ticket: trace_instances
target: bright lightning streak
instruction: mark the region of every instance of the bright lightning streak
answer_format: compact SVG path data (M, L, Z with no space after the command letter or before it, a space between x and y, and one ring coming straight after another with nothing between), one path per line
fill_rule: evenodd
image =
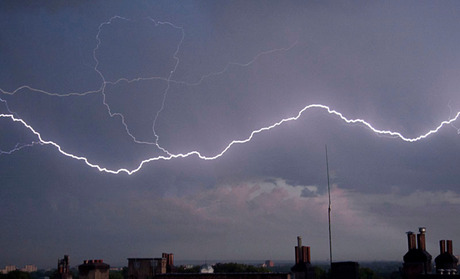
M31 126L21 119L11 114L0 114L0 118L6 118L15 122L19 122L37 136L40 144L45 145L53 145L62 155L85 162L89 167L98 169L99 171L114 174L124 173L131 175L139 171L146 163L162 160L169 160L179 158L185 158L194 155L203 160L215 160L222 156L234 145L248 143L259 133L266 132L279 126L287 122L298 120L305 111L315 108L325 110L330 114L337 116L343 121L349 124L360 124L366 127L376 134L381 135L397 137L406 142L413 143L424 139L433 134L437 133L443 126L451 124L457 120L460 115L460 110L455 117L441 122L437 127L417 137L411 138L405 136L398 132L387 130L382 130L374 128L371 124L362 119L348 119L341 113L332 109L327 106L319 104L310 104L299 111L296 116L283 119L271 125L252 131L248 137L244 139L231 141L221 152L213 156L204 156L198 151L192 151L187 153L173 154L168 154L168 156L160 156L148 158L143 160L139 163L138 167L130 170L123 168L116 170L109 169L90 162L87 158L69 153L63 150L60 145L52 141L44 140L40 134Z
M451 126L456 129L458 134L460 134L460 128L459 128L452 123L451 122ZM451 107L450 105L450 101L448 105L450 111L450 115L452 115L452 111L453 112Z
M36 146L34 145L42 144L39 142L34 141L30 143L23 143L25 144L20 143L16 143L14 147L10 150L7 151L3 150L0 149L0 155L10 155L17 151L18 151L24 148ZM3 103L6 109L11 115L15 115L15 114L9 107L7 102L1 98L0 97L0 102Z

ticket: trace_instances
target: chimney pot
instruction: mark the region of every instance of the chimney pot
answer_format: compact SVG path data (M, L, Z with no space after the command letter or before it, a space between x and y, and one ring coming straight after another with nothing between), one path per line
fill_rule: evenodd
M418 249L424 251L426 250L425 237L425 232L424 228L420 228L420 233L417 235Z
M452 240L447 240L447 252L452 255L453 255L453 253Z
M409 231L408 233L407 231L408 243L408 248L409 250L416 249L416 243L415 236L413 232Z
M446 244L445 240L440 240L440 254L442 254L446 252Z

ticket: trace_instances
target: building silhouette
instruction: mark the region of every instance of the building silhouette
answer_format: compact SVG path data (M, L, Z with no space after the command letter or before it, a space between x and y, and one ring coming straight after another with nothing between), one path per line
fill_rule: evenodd
M418 275L423 274L428 274L431 272L431 268L432 256L426 251L425 236L426 229L424 227L420 227L417 236L411 231L407 232L408 247L408 251L403 258L404 262L403 264L402 275L404 279L413 279L418 278Z
M128 258L128 278L126 279L148 279L153 278L153 274L154 267L153 262L154 258Z
M157 275L161 274L172 273L174 270L174 254L170 253L162 253L162 258L128 258L128 279L150 279Z
M457 270L458 260L453 254L453 251L452 240L440 240L440 255L438 255L435 259L436 273L442 275L453 275L457 274ZM446 242L447 244L447 250L446 247Z
M102 261L104 260L99 259L97 260L85 260L84 263L78 266L79 274L79 279L109 279L109 273L110 265L107 264Z
M206 265L206 272L192 273L176 273L177 269L174 265L174 255L171 253L162 253L162 258L128 258L128 272L127 279L291 279L291 275L287 273L217 273L209 272L211 266ZM304 266L302 263L310 265L309 258L309 246L307 254L306 247L300 249L298 253L296 253L296 257L303 257L299 261L300 265ZM298 278L308 278L304 276ZM301 254L302 250L305 255ZM314 277L307 277L312 279ZM309 271L312 270L310 267Z
M209 265L202 266L203 272L191 273L177 273L178 269L174 265L174 253L162 253L161 258L128 258L128 269L125 279L292 279L316 279L320 276L325 276L316 273L311 263L310 246L302 246L302 238L298 235L297 244L294 248L295 258L295 263L290 273L255 272L233 273L217 273L209 272L213 267ZM458 272L458 258L454 256L452 240L439 240L440 253L435 259L435 267L433 272L432 256L426 249L426 231L425 227L420 227L418 234L407 232L408 250L403 257L403 264L400 270L402 279L460 279ZM110 266L101 260L85 260L83 264L78 266L79 274L79 279L109 279L109 272ZM332 262L329 279L360 279L359 266L357 262L345 261L347 262ZM69 267L69 256L65 255L63 259L58 259L58 279L72 279ZM266 261L265 266L273 266L273 261Z
M331 268L331 278L334 279L359 279L359 264L356 262L351 261L347 261L345 262L333 262Z
M24 268L21 268L20 271L31 273L32 272L36 272L38 270L37 267L38 266L32 265L25 265Z
M9 265L5 266L5 268L0 270L0 271L2 274L6 274L12 271L18 270L16 269L18 268L14 265Z
M72 279L72 274L70 273L69 262L69 256L65 254L63 259L58 259L57 271L59 279Z
M271 260L266 260L264 264L266 267L274 267L274 262Z
M440 246L440 254L435 259L435 272L432 271L432 256L426 251L425 238L426 228L420 227L417 236L411 232L407 232L408 246L408 252L403 256L404 261L402 270L401 271L403 279L460 279L460 275L458 275L458 259L453 255L452 240L440 240L439 244Z

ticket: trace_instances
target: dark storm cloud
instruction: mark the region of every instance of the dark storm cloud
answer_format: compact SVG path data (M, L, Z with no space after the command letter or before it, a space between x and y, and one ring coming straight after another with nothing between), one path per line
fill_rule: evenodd
M233 140L247 138L252 131L295 115L306 105L316 103L328 105L350 118L362 118L379 129L392 129L410 138L425 133L460 110L459 76L458 2L282 2L235 1L229 2L116 2L109 6L101 3L51 2L41 7L35 3L2 1L1 15L0 88L1 112L13 111L33 126L45 139L57 142L67 151L107 167L135 169L141 160L164 154L152 144L158 134L160 145L173 153L197 150L210 157L220 152ZM256 135L249 143L235 145L219 159L207 161L196 156L148 163L133 176L105 174L62 155L54 147L35 144L8 155L0 154L0 230L5 254L0 257L0 265L35 263L48 266L67 252L77 265L81 259L101 257L114 264L125 264L125 257L155 257L164 250L174 252L180 259L207 258L237 259L269 257L275 259L291 259L295 236L302 234L315 251L314 259L327 258L327 190L325 149L328 145L336 250L337 257L346 260L376 258L353 244L358 242L378 247L382 259L400 259L405 248L403 232L424 224L438 238L444 231L456 236L460 229L454 224L442 224L442 215L454 218L459 206L458 173L460 141L456 122L417 144L395 138L378 136L362 125L349 125L320 109L307 110L300 119ZM28 130L5 119L0 119L0 149L5 151L37 140ZM42 91L26 88L12 92L24 84ZM81 95L59 97L72 92Z

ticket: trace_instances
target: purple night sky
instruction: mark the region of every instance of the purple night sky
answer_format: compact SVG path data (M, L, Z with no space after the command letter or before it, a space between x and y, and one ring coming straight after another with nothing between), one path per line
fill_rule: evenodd
M57 259L68 253L74 266L86 259L101 258L112 265L127 265L127 257L158 257L163 252L174 253L176 260L293 260L297 234L303 237L304 244L311 247L312 261L323 261L329 258L327 211L328 204L325 149L327 144L331 179L333 260L401 260L407 248L405 232L423 226L427 227L427 249L436 256L438 239L453 239L454 253L460 249L458 214L460 210L460 119L443 126L438 132L416 142L406 142L400 138L378 134L362 124L350 124L320 108L307 109L298 119L259 133L243 144L235 144L213 160L200 159L197 153L177 158L171 157L195 151L207 158L220 154L235 140L246 140L252 132L298 114L305 107L314 103L329 107L349 119L362 119L377 129L398 132L407 138L417 138L456 116L460 109L460 1L57 1L0 1L0 214L0 265L53 267ZM63 153L48 141L60 146L62 152L86 158L89 163L112 170L138 170L130 175L105 173ZM22 119L31 129L14 120ZM148 158L158 159L141 165ZM41 135L42 143L32 129Z

